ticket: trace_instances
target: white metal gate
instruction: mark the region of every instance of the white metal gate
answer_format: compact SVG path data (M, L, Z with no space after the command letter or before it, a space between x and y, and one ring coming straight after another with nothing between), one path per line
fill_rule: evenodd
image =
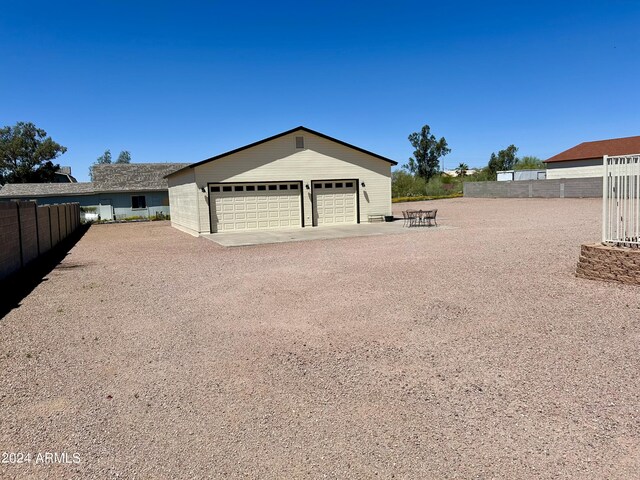
M607 244L616 246L640 248L640 154L612 157L604 156L603 162L604 166L603 179L603 212L602 241Z

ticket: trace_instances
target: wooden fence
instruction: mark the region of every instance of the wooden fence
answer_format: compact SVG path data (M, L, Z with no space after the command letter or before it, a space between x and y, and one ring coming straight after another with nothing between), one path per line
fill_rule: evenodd
M78 203L38 206L36 202L28 201L12 202L0 202L0 280L23 268L43 254L50 250L76 230L80 225L80 208Z

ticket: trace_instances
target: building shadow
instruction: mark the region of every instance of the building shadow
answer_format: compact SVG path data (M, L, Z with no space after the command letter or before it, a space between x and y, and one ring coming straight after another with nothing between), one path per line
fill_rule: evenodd
M0 321L13 309L20 307L22 300L26 297L42 282L47 281L47 275L66 257L68 253L90 228L90 224L81 224L76 230L50 250L37 258L24 268L0 281Z

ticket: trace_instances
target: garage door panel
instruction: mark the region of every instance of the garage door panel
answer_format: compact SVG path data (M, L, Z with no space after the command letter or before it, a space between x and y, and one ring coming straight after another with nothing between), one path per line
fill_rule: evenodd
M325 225L352 224L357 222L356 213L356 191L355 182L338 181L324 182L314 182L314 190L313 194L314 206L314 217L317 225Z
M217 232L277 228L292 228L301 226L301 196L299 188L291 188L291 183L265 184L260 183L248 185L214 186L210 188L211 222L212 231Z

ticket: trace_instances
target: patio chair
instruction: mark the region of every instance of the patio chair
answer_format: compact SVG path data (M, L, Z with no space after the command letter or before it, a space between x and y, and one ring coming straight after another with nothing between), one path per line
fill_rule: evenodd
M436 218L438 209L433 209L435 210L429 210L424 212L424 217L423 215L424 221L426 221L431 227L434 223L436 227L438 225L437 224ZM433 220L433 224L432 223Z
M414 210L407 210L408 224L409 227L415 226L419 220L419 212Z
M406 227L410 222L410 218L408 214L408 211L402 211L404 223L403 222L403 227Z

